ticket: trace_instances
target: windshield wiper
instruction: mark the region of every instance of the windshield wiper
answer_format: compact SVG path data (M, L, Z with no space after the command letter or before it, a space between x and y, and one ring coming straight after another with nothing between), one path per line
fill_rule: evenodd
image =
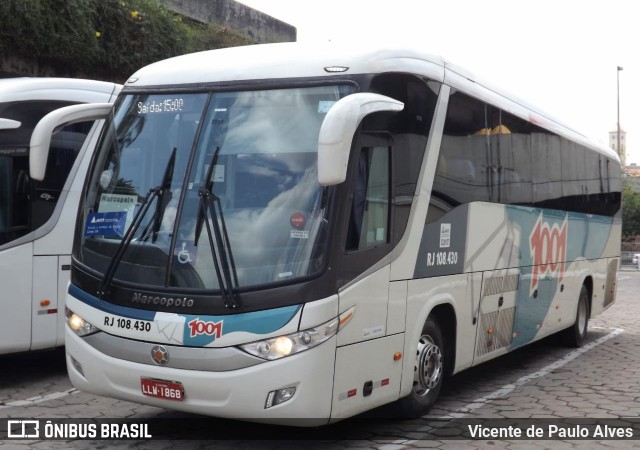
M164 194L170 187L174 169L177 150L175 146L165 168L163 178L160 185L150 189L142 201L141 206L135 214L131 223L118 247L114 256L111 260L102 280L98 293L100 298L107 293L106 288L110 284L121 261L135 234L140 227L141 223L154 199L157 199L156 210L152 221L153 225L153 240L155 241L159 230L163 213L168 201L163 201ZM148 226L143 232L143 236L147 234Z
M161 187L160 186L161 191L159 194L156 206L153 223L153 235L152 242L156 242L158 233L160 229L163 216L167 205L171 199L171 194L170 190L174 171L177 149L178 148L174 147L163 176Z
M237 273L222 209L219 197L213 193L213 182L212 178L221 147L216 147L210 164L207 171L204 184L199 191L200 202L195 232L194 243L197 246L203 223L206 227L210 247L217 277L226 308L235 309L240 308L240 302L236 289L238 285Z
M165 168L165 171L160 185L153 189L159 189L155 211L153 216L141 233L140 240L146 240L151 232L152 238L152 243L156 242L166 207L171 199L171 194L170 189L174 171L177 148L174 148Z

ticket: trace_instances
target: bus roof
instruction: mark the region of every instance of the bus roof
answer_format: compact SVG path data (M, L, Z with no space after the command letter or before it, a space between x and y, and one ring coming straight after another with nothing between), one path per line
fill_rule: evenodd
M8 102L38 100L56 100L89 103L109 101L112 96L116 95L122 86L109 82L69 78L38 78L24 77L22 78L12 78L0 79L0 102Z
M393 70L409 66L411 61L422 66L425 71L440 66L438 80L443 78L443 60L437 56L406 48L383 49L377 48L365 48L332 44L277 43L227 48L184 55L157 62L141 69L133 75L128 82L135 80L135 86L195 84L215 82L231 82L239 80L254 80L308 77L321 77L332 75L325 70L326 67L348 67L347 73L374 73Z
M214 83L320 77L343 74L361 74L391 72L402 72L420 75L439 81L489 103L546 129L587 146L611 158L619 160L618 155L611 149L590 139L534 106L478 78L471 72L446 60L440 56L413 47L368 47L366 43L347 45L333 43L321 44L293 43L264 44L220 49L179 56L154 63L137 71L124 85L130 89L153 87L199 86ZM333 71L341 68L346 68L344 72Z

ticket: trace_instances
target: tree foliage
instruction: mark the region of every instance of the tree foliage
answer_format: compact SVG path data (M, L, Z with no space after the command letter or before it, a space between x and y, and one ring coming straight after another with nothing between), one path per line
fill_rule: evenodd
M640 193L637 189L639 185L631 179L625 177L622 198L622 234L623 240L633 240L636 235L640 235Z
M208 49L249 44L249 40L218 26L191 21L163 7L155 0L1 0L0 5L0 49L3 53L36 58L39 63L63 67L70 76L78 75L122 82L139 68L156 61L181 54Z

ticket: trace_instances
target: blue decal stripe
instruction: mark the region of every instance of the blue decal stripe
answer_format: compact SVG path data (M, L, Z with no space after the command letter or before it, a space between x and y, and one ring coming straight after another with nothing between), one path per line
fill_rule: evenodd
M246 332L258 335L264 335L273 333L280 329L290 322L296 315L302 307L300 304L268 310L251 312L247 313L221 316L210 316L178 314L185 318L185 323L188 324L193 321L203 321L216 324L220 323L222 327L220 333L221 335L225 335L235 332ZM191 331L189 326L185 326L184 331L184 341L185 345L199 346L206 346L215 340L216 336L211 334L201 333L191 337Z
M239 331L245 331L257 334L268 334L276 331L283 327L293 319L301 307L299 304L294 306L285 307L264 311L260 311L227 317L225 321L226 332Z
M243 331L258 334L269 334L283 327L293 319L302 307L300 304L276 309L239 314L219 316L176 314L186 318L186 323L194 319L198 319L208 322L219 322L224 321L224 335L236 331ZM153 321L157 312L115 305L99 299L74 285L70 284L68 292L76 299L92 307L108 313L134 319ZM193 345L193 339L188 338L189 328L185 326L185 342L190 341Z
M156 313L152 311L143 310L116 305L103 301L72 284L69 285L68 293L78 300L92 307L108 313L134 319L153 321Z

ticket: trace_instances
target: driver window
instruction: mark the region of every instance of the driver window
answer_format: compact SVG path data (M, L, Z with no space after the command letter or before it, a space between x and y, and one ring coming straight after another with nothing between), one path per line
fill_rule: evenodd
M347 243L347 250L361 250L378 246L389 242L389 203L390 181L389 148L385 146L362 147L358 163L356 179L354 189Z

